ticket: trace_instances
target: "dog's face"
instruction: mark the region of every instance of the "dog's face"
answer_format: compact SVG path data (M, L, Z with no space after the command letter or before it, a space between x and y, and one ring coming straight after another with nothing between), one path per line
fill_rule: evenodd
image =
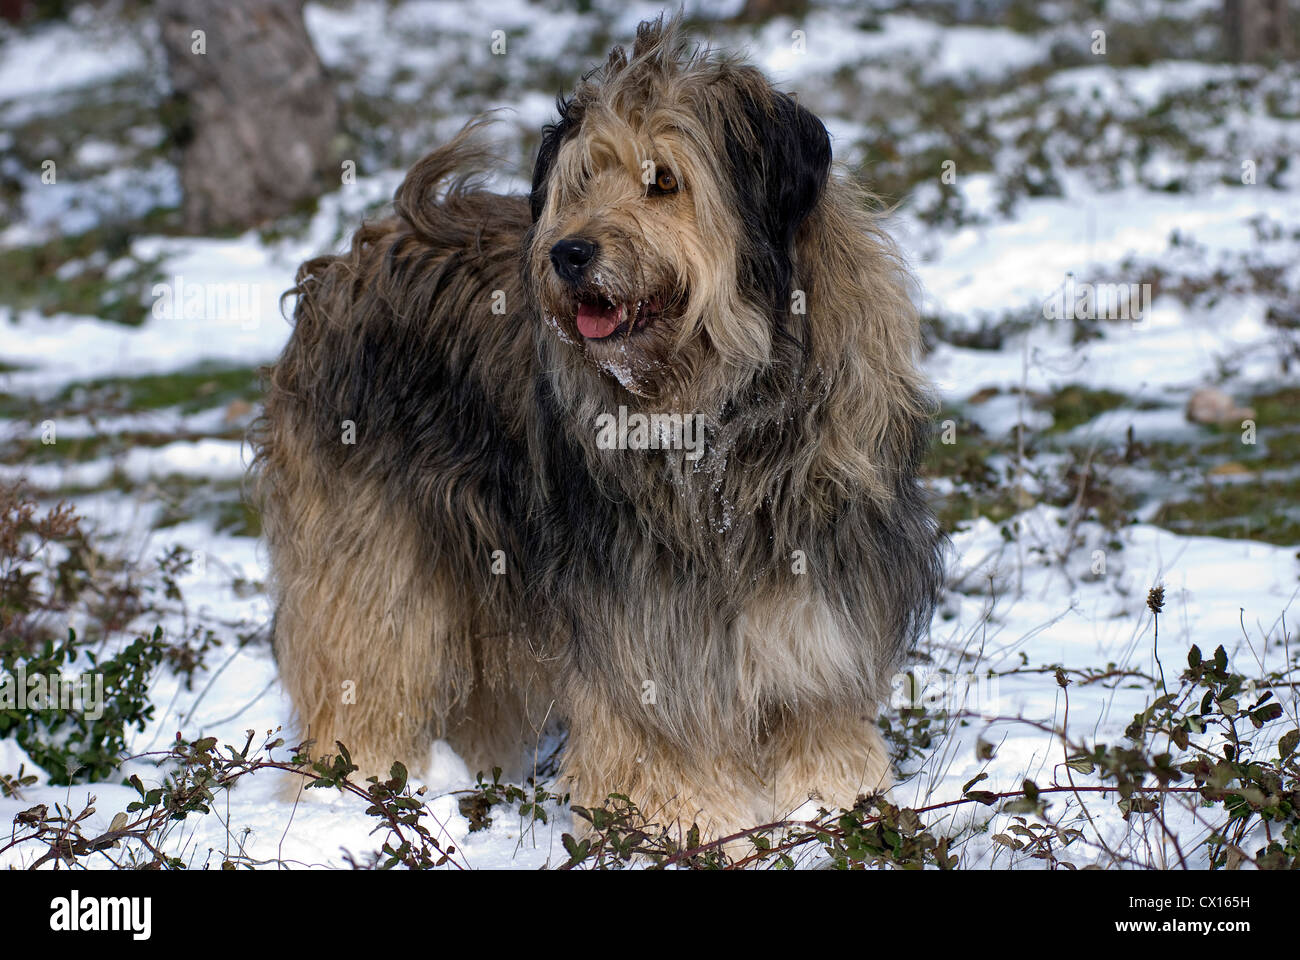
M718 249L708 244L697 214L700 168L677 132L662 125L638 128L609 115L600 122L588 112L586 134L570 136L558 149L535 230L529 265L543 315L555 335L581 353L593 366L616 377L629 391L646 394L662 381L683 345L683 334L698 323L701 302L708 294L708 272L717 270Z
M534 173L528 272L537 304L553 335L577 358L639 397L668 401L700 400L712 382L734 383L772 359L774 340L787 331L794 233L816 204L828 175L830 151L825 129L815 117L769 86L755 69L705 55L687 54L667 31L642 30L630 60L617 48L597 81L582 83L571 100L561 104L561 121L546 131Z

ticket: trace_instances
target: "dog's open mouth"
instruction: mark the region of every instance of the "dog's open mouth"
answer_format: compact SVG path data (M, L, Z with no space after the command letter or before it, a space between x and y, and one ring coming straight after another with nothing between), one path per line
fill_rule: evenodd
M662 316L662 302L659 298L638 300L634 302L614 303L603 297L597 296L580 300L576 314L576 325L580 334L588 340L605 340L620 334L632 334L649 326Z

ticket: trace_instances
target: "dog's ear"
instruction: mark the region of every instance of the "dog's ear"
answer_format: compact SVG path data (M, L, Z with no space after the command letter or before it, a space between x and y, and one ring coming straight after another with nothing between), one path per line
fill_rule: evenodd
M829 175L831 156L830 138L821 120L786 94L772 93L770 97L755 97L748 91L741 91L743 127L738 123L728 123L726 146L740 210L748 231L765 249L770 279L776 282L772 294L784 298L790 275L790 259L795 232L815 207L822 194Z
M773 99L771 113L765 112L755 125L762 151L765 186L767 193L769 234L787 251L797 229L814 208L824 189L829 175L831 152L829 136L821 120L788 95L777 93Z
M534 166L530 195L530 212L533 223L537 221L545 204L547 187L551 169L561 144L577 123L573 102L561 96L557 98L558 122L544 126Z

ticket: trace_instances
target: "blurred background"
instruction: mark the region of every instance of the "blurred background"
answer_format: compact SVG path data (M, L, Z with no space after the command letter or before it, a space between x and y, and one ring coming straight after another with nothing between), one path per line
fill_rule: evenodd
M924 656L934 663L1129 663L1148 586L1165 579L1179 618L1169 643L1217 634L1241 642L1240 611L1271 641L1296 592L1300 518L1300 75L1295 59L1300 14L1281 0L869 0L688 2L686 24L703 42L742 51L827 122L837 162L876 192L919 282L928 370L943 400L926 475L953 543L948 595ZM0 621L12 656L75 628L79 643L100 651L162 623L166 636L148 701L155 711L123 742L136 749L183 721L188 731L286 720L263 636L268 615L258 518L243 501L244 432L259 407L259 367L275 358L289 331L279 300L305 257L342 246L362 217L383 211L406 167L476 114L495 110L502 190L521 190L555 98L662 6L621 0L321 0L317 2L158 0L0 0L0 474L12 543L0 566ZM65 780L61 750L0 711L0 772ZM1050 716L1054 693L1008 685L1009 709ZM920 771L932 754L905 736L899 757ZM81 519L39 528L57 502L70 502ZM53 546L46 555L19 546L34 530ZM93 761L72 779L108 777Z

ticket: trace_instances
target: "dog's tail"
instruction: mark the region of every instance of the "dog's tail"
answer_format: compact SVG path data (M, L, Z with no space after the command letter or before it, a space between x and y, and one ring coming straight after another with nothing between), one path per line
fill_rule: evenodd
M448 214L456 214L460 205L469 197L485 191L485 181L488 171L500 167L500 158L482 133L494 120L489 114L472 119L449 142L426 155L413 166L395 193L394 206L396 213L419 234L428 237L436 237L441 233Z

